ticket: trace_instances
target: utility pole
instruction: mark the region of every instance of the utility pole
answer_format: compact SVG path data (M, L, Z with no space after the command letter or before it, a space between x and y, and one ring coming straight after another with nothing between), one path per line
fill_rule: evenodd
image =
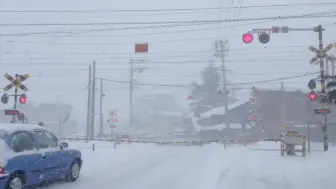
M100 78L100 115L99 126L99 130L100 136L103 136L103 78Z
M134 88L133 83L133 61L134 60L130 59L130 76L129 80L130 84L129 95L129 126L130 128L133 122L133 92Z
M225 112L224 116L228 111L228 98L229 92L227 88L226 70L225 63L225 56L224 54L227 50L228 52L228 42L227 40L223 41L224 40L220 40L215 42L216 50L215 56L219 57L221 59L221 63L222 77L223 90L222 94L224 95L224 108ZM230 126L228 122L226 120L226 124L228 128Z
M96 74L95 76L96 70L96 63L94 60L92 68L92 74L91 91L91 115L90 122L91 120L90 127L90 139L93 139L94 137L94 133L95 127L94 129L95 117L95 92Z
M91 82L92 76L92 70L91 66L89 66L88 79L88 91L87 108L87 112L86 129L86 138L87 142L89 141L90 137L90 124L91 108L91 84L92 80Z
M325 57L320 56L320 65L321 83L321 92L322 94L326 94L325 77L324 63L324 59ZM323 135L324 151L328 151L328 136L327 119L327 115L324 115L324 123L322 127ZM316 29L318 33L319 45L319 50L321 51L325 50L323 48L323 33L324 29L323 29L322 25L318 25L318 26ZM327 108L327 104L325 103L322 104L323 108ZM325 63L328 64L328 62Z

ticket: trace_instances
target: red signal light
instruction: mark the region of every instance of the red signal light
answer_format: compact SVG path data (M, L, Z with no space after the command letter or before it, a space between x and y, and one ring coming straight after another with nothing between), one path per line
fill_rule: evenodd
M253 40L253 35L250 33L245 33L247 34L243 34L242 38L244 43L247 44L251 43Z
M25 104L26 102L26 98L23 97L19 99L20 101L20 103Z
M311 91L309 95L309 97L311 101L316 100L317 96L317 94L313 91Z
M27 98L25 94L22 94L19 99L19 100L21 104L25 104L27 100Z
M252 116L251 115L248 117L248 121L251 121L252 120Z

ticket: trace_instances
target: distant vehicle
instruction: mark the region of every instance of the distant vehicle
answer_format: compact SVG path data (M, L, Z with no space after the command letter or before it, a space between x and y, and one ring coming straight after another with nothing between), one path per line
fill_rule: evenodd
M68 143L60 141L45 128L34 124L0 123L0 189L22 189L24 188L58 180L65 180L71 182L76 181L79 176L83 161L82 160L81 152L78 150L68 149Z

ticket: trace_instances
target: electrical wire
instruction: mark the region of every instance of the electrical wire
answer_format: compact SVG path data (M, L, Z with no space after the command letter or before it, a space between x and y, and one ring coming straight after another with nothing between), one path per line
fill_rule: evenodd
M69 37L74 38L108 38L106 37L112 38L116 38L134 36L138 36L155 35L183 33L198 32L203 31L214 30L218 28L216 27L210 27L206 28L191 29L185 30L170 31L154 32L140 33L132 34L124 34L102 35L76 35L78 34L82 34L98 32L114 31L115 28L92 29L90 30L80 30L79 32L71 31L58 31L40 32L18 33L4 34L0 34L0 36L5 37L13 37L11 36L18 37L23 37L27 36L31 37L50 38L48 37L56 38L60 38L64 37L69 38ZM267 21L251 22L253 23L237 24L231 26L233 27L252 25L259 24L263 23L272 22L272 20L265 20ZM69 34L67 35L49 35L50 34ZM34 36L36 35L46 35L48 36ZM124 28L124 30L128 30L130 29ZM197 25L189 25L192 26L197 26ZM202 26L203 25L199 25L198 26Z
M90 35L76 36L79 34L83 34L99 32L115 31L122 30L132 30L132 28L127 27L129 28L110 28L92 29L88 30L68 31L58 31L38 32L20 33L4 34L0 34L0 36L6 37L15 36L26 36L39 35L60 34L66 34L68 35L60 36L54 36L56 35L48 36L32 36L35 37L86 37L84 38L93 37L105 37L103 38L110 37L119 38L119 37L140 36L148 35L169 34L182 33L191 32L195 32L213 30L217 28L213 27L203 28L194 29L182 30L175 31L155 32L141 33L133 34L129 34L101 35ZM269 21L261 21L257 22L256 22L241 24L236 24L231 27L234 27L250 25L265 23L266 22L271 22ZM174 25L170 25L166 27L161 26L159 27L152 27L151 29L175 27L177 27ZM192 27L199 26L204 26L204 24L188 24L182 26L194 26ZM145 29L149 29L151 28L143 28Z
M115 60L125 59L129 59L131 57L127 56L112 56L114 57L105 56L99 57L95 56L89 57L92 55L86 56L74 56L70 54L68 54L72 56L64 56L50 57L46 56L40 57L28 57L25 55L24 57L20 57L16 55L15 60L15 61L24 60L36 61L37 60L83 60L94 59L98 61L102 60L111 61L112 64ZM269 52L259 52L243 53L245 54L239 53L232 53L228 54L228 57L234 57L239 56L239 58L243 57L247 57L254 58L256 54L257 55L272 55L271 59L272 58L283 58L284 55L289 55L293 57L291 58L296 58L296 56L300 56L300 59L302 56L306 56L308 52L303 50L299 51L297 50L295 51L275 51L271 53ZM187 55L160 55L160 58L170 59L185 58L195 58L195 55L185 54ZM1 61L5 61L9 60L14 61L12 57L4 56L2 56ZM151 56L152 59L156 56ZM205 55L200 55L203 56ZM273 56L276 55L278 56Z
M12 63L17 61L15 61L11 62L4 62L0 63L0 65L11 66L31 66L35 65L44 66L52 65L53 66L68 66L81 65L85 66L90 64L91 61L86 61L87 63L84 61L72 62L74 61L66 62L59 62L61 61L49 62L44 61L40 62L20 63ZM298 63L298 62L303 63L308 63L310 59L260 59L256 59L252 62L249 58L245 60L227 60L227 63L240 63L249 64L262 63L272 62L272 64L265 65L258 65L263 67L267 66L282 65L286 62L290 61ZM170 65L174 64L181 65L193 64L194 65L206 65L210 62L204 61L200 61L194 60L196 61L173 61L161 62L155 61L157 62L139 63L136 64L140 65L156 65L160 64L162 65L166 64L170 66ZM115 63L107 62L97 62L97 65L126 65L130 63L128 62L121 62L119 61ZM257 67L257 65L253 65L253 67ZM292 66L297 65L301 65L299 64L295 64ZM286 65L290 65L292 64L288 64Z
M336 10L329 10L331 11L326 11L320 12L301 15L292 15L272 17L264 17L246 18L234 20L227 19L223 20L204 20L182 21L163 21L141 22L96 22L66 23L4 23L0 24L0 26L56 26L62 26L69 25L73 26L78 25L78 26L85 25L155 25L162 24L156 27L170 27L187 26L182 24L213 24L229 22L251 21L272 20L297 19L295 18L312 18L335 17L335 15L322 15L325 14L331 14L336 13ZM152 27L154 26L147 26L145 27L135 27L131 29L147 29ZM119 29L126 29L124 28L116 28L116 30ZM172 24L170 25L161 25L163 24Z
M32 52L16 51L6 51L0 54L3 54L1 55L10 54L16 54L14 55L20 54L25 55L32 54L53 55L134 55L134 53L126 52L58 52L60 53L53 52L33 51ZM241 51L245 52L242 55L247 51L262 50L264 51L265 49L274 50L279 49L281 50L291 48L301 48L303 49L308 47L311 45L284 45L282 46L274 46L266 48L265 47L259 48L260 47L250 48L234 48L230 49L230 52ZM202 50L198 50L178 51L169 51L157 53L154 54L148 53L148 55L157 55L178 54L190 54L209 53L213 53L213 49L206 49Z
M224 7L218 8L218 7L196 8L185 8L163 9L142 9L138 10L132 9L112 9L106 10L108 9L92 10L0 10L0 13L90 13L117 12L152 12L181 11L191 11L208 10L229 9L241 9L262 8L276 8L285 7L283 8L291 7L314 6L312 7L321 6L329 6L336 5L336 3L334 2L321 2L319 3L299 3L285 4L263 5L254 5L246 6Z
M235 83L227 84L228 86L247 85L255 84L266 83L276 81L280 81L297 78L309 76L318 74L320 72L312 72L314 73L309 73L298 75L287 77L283 77L274 79L262 80L258 81L248 82ZM192 86L190 85L176 85L162 84L144 83L138 83L137 81L136 85L147 86L166 87L185 88L192 88ZM102 79L102 80L111 82L128 84L130 83L129 81L125 81L109 79L105 78L96 78L98 79Z
M0 26L4 27L13 26L21 26L19 27L26 26L83 26L104 25L160 25L157 27L170 27L191 26L189 25L182 25L185 24L213 24L229 22L257 21L268 20L283 20L292 19L315 18L319 18L336 17L336 15L307 15L303 16L299 15L292 15L291 16L287 16L265 17L243 18L235 20L228 19L226 20L204 20L182 21L163 21L141 22L94 22L60 23L1 23ZM149 29L155 26L147 26L145 27L135 27L131 29ZM119 30L119 29L123 30L126 28L117 28L114 30ZM172 24L170 25L161 25L163 24ZM334 14L336 11L333 11Z

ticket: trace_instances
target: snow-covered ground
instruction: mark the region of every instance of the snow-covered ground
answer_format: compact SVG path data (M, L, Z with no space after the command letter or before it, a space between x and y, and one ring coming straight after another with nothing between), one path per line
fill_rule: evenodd
M205 189L318 189L334 189L336 185L336 181L335 177L336 173L336 149L331 148L329 152L315 151L304 158L300 156L294 157L281 157L279 150L279 143L270 142L266 142L248 146L228 146L226 151L222 145L215 144L198 147L164 146L160 147L150 144L125 144L119 145L115 150L112 143L95 142L96 151L91 151L91 144L76 142L69 145L83 150L84 163L81 175L78 181L71 183L59 183L48 186L48 188L55 189L90 189L94 188L105 189ZM322 149L322 145L317 145L313 144L312 149ZM269 149L264 151L259 149Z

